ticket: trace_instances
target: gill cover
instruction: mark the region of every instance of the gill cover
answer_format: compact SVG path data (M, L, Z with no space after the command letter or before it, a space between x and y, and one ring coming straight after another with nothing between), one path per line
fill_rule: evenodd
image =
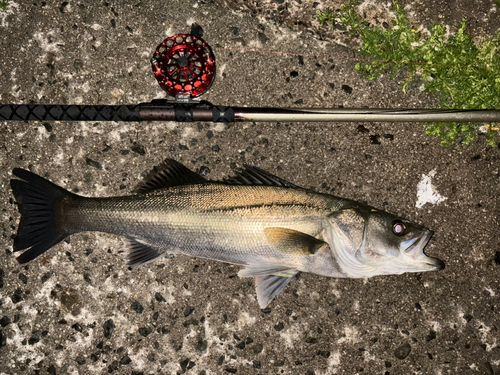
M323 238L330 246L336 255L339 266L346 275L351 278L360 278L374 275L372 267L362 262L358 259L359 252L362 247L365 240L365 235L366 219L354 209L347 208L331 214L328 218L329 224L323 233Z
M354 254L362 245L364 237L365 219L353 209L345 209L329 216L329 220L333 234L333 242L336 249L339 247L348 252Z

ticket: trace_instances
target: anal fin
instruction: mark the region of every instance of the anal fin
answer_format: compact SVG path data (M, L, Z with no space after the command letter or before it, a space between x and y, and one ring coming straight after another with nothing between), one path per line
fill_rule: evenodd
M142 243L138 240L134 238L129 238L128 240L129 244L128 265L132 267L138 267L155 261L165 256L166 254L150 247L149 245Z

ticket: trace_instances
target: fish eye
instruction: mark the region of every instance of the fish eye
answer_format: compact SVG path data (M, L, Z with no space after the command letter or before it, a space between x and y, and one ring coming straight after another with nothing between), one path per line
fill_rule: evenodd
M404 223L400 221L395 221L392 226L393 233L396 235L400 236L404 235L406 231L406 227Z

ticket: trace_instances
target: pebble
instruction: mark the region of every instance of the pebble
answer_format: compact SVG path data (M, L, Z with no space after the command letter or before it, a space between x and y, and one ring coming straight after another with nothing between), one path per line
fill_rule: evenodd
M378 145L381 144L380 139L380 135L376 134L374 135L370 135L369 138L371 143L374 144Z
M142 313L144 310L143 306L137 301L134 301L131 305L131 309L137 313L138 314L142 314Z
M144 337L146 337L153 331L150 328L146 327L140 327L139 330L139 334Z
M18 288L15 292L11 297L12 302L15 304L16 304L23 300L22 293L22 289Z
M394 355L395 353L396 358L403 360L404 359L409 355L411 351L411 347L410 344L406 343L396 349Z
M68 309L73 316L79 315L81 310L81 306L79 297L76 291L72 289L70 289L61 293L60 298L61 304Z
M0 320L0 325L3 327L5 327L9 325L10 323L11 325L11 319L7 316L3 316Z
M274 326L274 329L279 332L280 330L281 332L284 328L284 324L281 322L280 322Z
M124 357L120 360L120 364L123 365L127 365L131 363L132 362L130 357L128 355Z
M86 160L86 164L99 170L102 170L103 168L101 163L92 159L91 159L87 157Z
M140 155L144 155L146 154L145 147L142 145L138 144L134 144L131 148L132 151Z
M205 166L201 166L198 173L202 176L205 176L210 173L210 169L209 168Z
M347 85L342 85L342 89L345 93L350 94L353 92L353 88Z
M39 342L40 340L40 331L34 331L32 334L32 335L28 341L29 346L30 345L33 345Z
M155 298L157 302L166 302L165 298L158 292L155 293Z
M84 365L86 362L85 358L82 356L80 356L76 358L76 362L80 365Z
M319 355L323 357L324 358L329 358L331 353L328 351L319 351L318 354Z
M436 332L432 330L431 330L426 338L426 341L429 342L435 339L436 339Z
M236 345L236 348L243 350L244 349L246 345L244 341L241 342Z
M263 345L261 344L257 344L253 346L253 350L255 354L258 354L262 352L263 350Z
M110 339L113 332L115 328L115 325L113 319L110 319L103 324L104 334L105 338Z
M117 370L119 366L118 360L117 362L116 360L112 362L108 367L108 373L111 373Z

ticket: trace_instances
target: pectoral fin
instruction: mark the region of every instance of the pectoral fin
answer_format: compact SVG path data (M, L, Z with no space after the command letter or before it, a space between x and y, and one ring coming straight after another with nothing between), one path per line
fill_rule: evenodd
M294 255L314 255L322 246L326 245L326 243L309 235L295 230L277 227L270 227L264 229L267 240L281 252L285 254Z

